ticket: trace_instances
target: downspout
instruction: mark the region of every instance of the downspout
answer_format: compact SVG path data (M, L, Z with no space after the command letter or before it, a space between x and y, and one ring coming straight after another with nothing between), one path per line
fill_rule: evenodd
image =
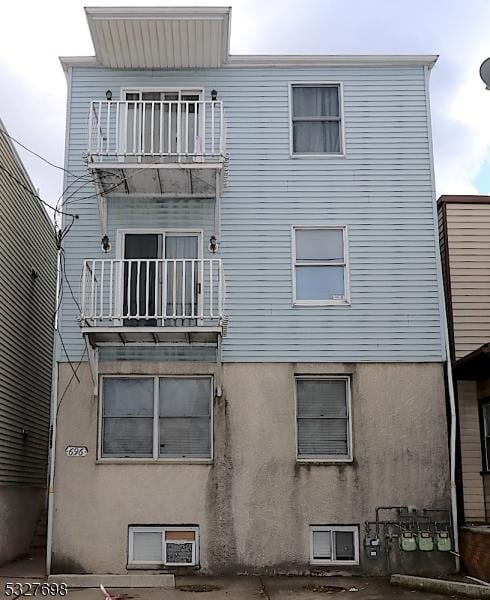
M52 377L51 410L51 438L49 468L48 497L47 532L46 545L46 574L50 576L51 570L51 564L53 529L54 495L54 485L56 446L57 420L58 398L58 372L57 349L58 327L58 314L55 312L54 329L53 358ZM59 310L60 265L60 251L58 248L57 255L57 270L56 293L56 306Z
M456 480L456 449L457 427L456 407L451 357L451 353L446 306L446 301L442 275L442 264L439 243L435 185L431 121L429 89L429 82L430 66L424 66L426 104L431 177L434 232L437 273L440 300L439 304L442 320L442 327L444 338L443 342L446 358L446 368L450 414L450 482L451 516L453 532L455 564L456 570L460 572L459 535L458 514Z

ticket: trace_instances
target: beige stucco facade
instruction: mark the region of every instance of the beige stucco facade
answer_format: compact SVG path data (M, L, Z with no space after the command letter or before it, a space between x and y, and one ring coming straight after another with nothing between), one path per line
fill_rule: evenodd
M309 571L309 524L360 524L361 566L349 571L380 572L386 570L385 558L370 562L364 559L362 547L365 520L373 520L376 506L401 505L435 508L448 507L448 453L442 364L356 364L232 363L223 365L223 396L214 400L214 460L208 464L120 461L110 463L97 460L98 401L93 396L90 369L85 362L79 370L80 383L73 381L60 406L55 474L53 572L126 573L128 524L194 524L200 527L200 573L261 571L297 573ZM352 375L353 462L341 464L301 463L296 461L294 375L345 374ZM213 374L216 365L208 363L101 363L99 371L112 374ZM449 569L450 557L436 552L431 560L418 556L403 557L406 570L432 571L438 563L441 570ZM67 457L64 452L67 445L86 445L90 453L84 458ZM63 392L72 374L68 365L60 364L59 389ZM392 567L399 559L397 551L392 551Z

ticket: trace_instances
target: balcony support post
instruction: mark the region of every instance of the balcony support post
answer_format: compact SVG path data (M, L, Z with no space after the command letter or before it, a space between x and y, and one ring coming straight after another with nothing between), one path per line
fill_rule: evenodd
M221 235L221 170L216 170L215 179L215 200L214 223L214 232L219 244L221 240L220 233Z
M92 377L93 385L93 396L96 400L98 396L98 376L99 356L98 347L93 347L88 338L89 337L84 335L87 352L88 360Z

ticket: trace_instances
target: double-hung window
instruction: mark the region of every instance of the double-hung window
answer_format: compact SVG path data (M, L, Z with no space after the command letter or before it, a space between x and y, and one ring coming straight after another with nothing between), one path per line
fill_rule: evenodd
M323 377L309 376L297 376L296 381L297 453L298 460L343 461L350 461L352 457L352 430L350 400L350 378L346 376L327 376Z
M293 285L294 296L293 300L295 305L332 305L349 303L349 288L347 262L347 233L345 227L333 227L305 226L303 227L293 227L293 248L294 262Z
M312 155L323 154L339 155L343 154L342 133L342 120L341 89L340 84L291 84L291 113L292 155Z
M195 377L120 377L104 376L102 380L101 458L135 458L160 459L173 458L208 459L212 457L212 380L209 376Z

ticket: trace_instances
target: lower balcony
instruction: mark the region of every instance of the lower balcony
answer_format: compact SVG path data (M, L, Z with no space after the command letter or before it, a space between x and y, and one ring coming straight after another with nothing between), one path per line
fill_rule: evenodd
M225 284L221 259L89 259L84 261L81 285L81 327L93 348L100 345L143 344L216 344L223 328Z

